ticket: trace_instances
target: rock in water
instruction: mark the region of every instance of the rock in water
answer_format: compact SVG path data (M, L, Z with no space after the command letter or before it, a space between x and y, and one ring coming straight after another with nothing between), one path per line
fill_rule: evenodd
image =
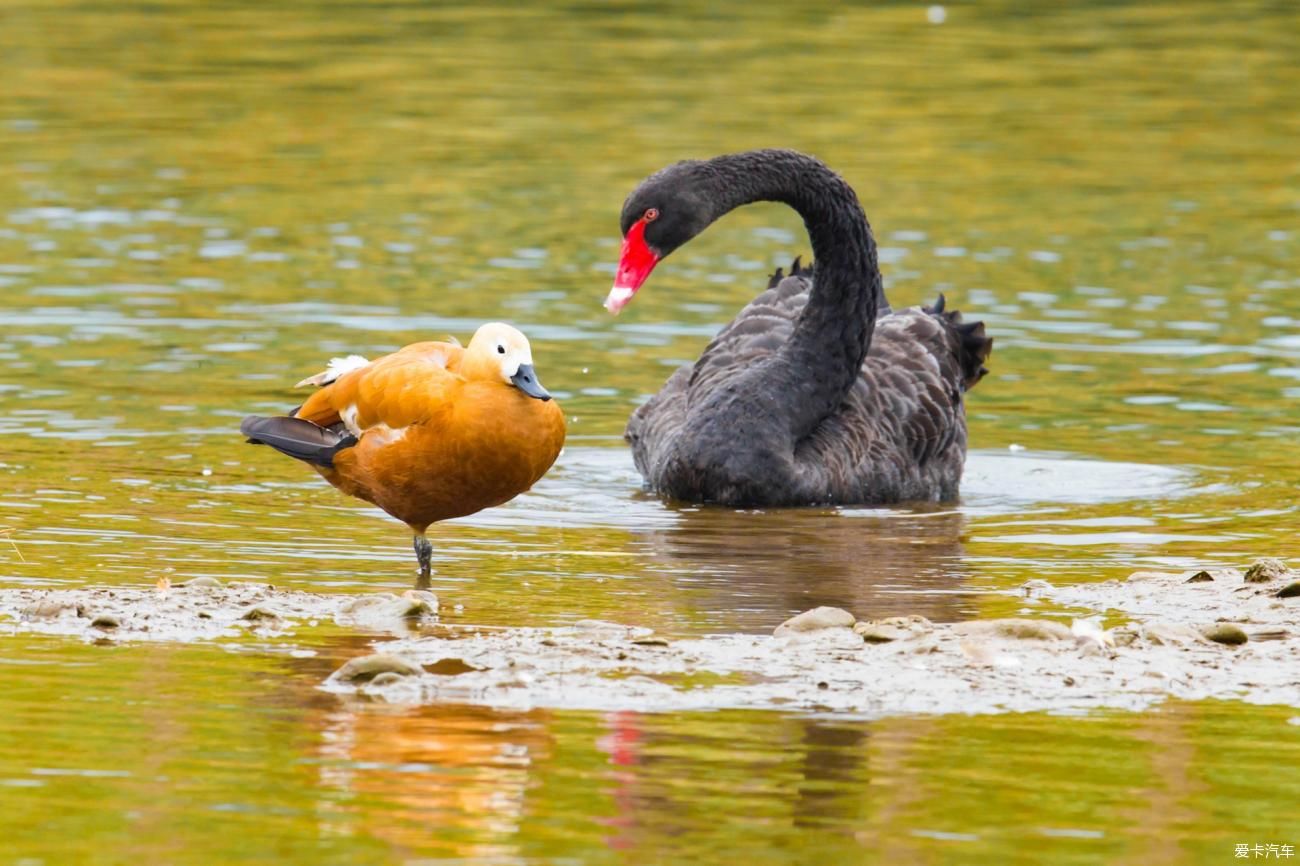
M175 586L190 589L191 588L222 588L221 581L209 576L198 576Z
M1280 598L1288 598L1300 596L1300 581L1294 581L1278 591L1276 595Z
M1290 575L1290 570L1280 560L1273 558L1260 558L1247 571L1244 578L1246 583L1267 583L1277 579L1284 579Z
M953 626L954 632L965 635L1022 640L1074 640L1074 635L1070 629L1062 623L1050 620L1043 620L1020 618L1005 618L1007 619L977 620L957 624Z
M345 603L335 615L335 622L339 625L402 633L411 625L424 619L436 616L439 609L438 598L431 592L420 590L408 590L398 597L390 593L377 593L360 596Z
M400 657L389 654L379 653L351 659L332 675L331 679L352 683L368 682L385 673L391 673L401 676L419 675L423 670L416 665Z
M403 675L393 671L385 671L374 676L370 681L370 685L374 687L383 687L406 679Z
M1127 581L1132 582L1157 581L1166 580L1170 578L1178 576L1176 573L1151 571L1137 571L1132 573L1128 576Z
M1193 575L1184 582L1189 583L1194 583L1213 582L1214 578L1208 571L1202 570Z
M774 629L774 636L786 636L794 634L811 632L837 628L852 628L856 621L854 615L840 608L823 606L803 612L789 619Z
M1229 623L1216 623L1201 628L1201 634L1209 640L1226 645L1240 645L1248 642L1248 636L1239 626Z

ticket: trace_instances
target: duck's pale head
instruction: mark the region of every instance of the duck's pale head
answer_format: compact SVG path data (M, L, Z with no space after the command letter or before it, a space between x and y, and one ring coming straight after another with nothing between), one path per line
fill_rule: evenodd
M502 323L486 323L478 329L466 350L471 367L486 371L530 397L544 401L552 399L550 393L541 385L534 368L530 345L525 335L512 326Z

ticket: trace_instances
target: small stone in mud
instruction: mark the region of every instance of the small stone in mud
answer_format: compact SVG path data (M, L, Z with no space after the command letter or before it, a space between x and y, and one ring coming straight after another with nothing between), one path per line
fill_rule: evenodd
M1215 624L1201 628L1201 634L1209 640L1226 645L1239 645L1248 642L1248 636L1240 627L1231 623L1215 623Z
M199 576L180 584L174 585L175 586L187 588L222 588L221 581L209 576Z
M53 619L59 617L66 611L71 611L81 616L81 608L73 602L51 598L44 598L35 601L23 608L20 613L24 619Z
M1300 596L1300 581L1294 581L1279 591L1275 596L1279 598L1288 598Z
M838 628L852 628L856 621L855 617L849 612L839 608L822 606L801 613L785 621L774 630L775 637Z
M1290 576L1290 570L1280 560L1273 558L1260 558L1247 571L1243 580L1248 583L1266 583L1276 579L1282 579Z
M256 623L277 621L281 618L276 612L268 608L259 606L255 606L246 611L240 618L245 621Z
M351 659L332 675L332 679L353 683L369 682L381 674L391 673L401 676L410 676L417 675L422 671L419 667L398 656L381 653Z
M1188 583L1198 583L1213 582L1214 578L1208 571L1202 570L1188 578L1185 582Z
M94 618L91 624L92 627L104 629L114 629L119 628L121 624L120 620L117 616L110 614L100 614Z
M1141 626L1141 632L1148 642L1157 646L1177 646L1205 642L1206 638L1202 631L1184 625L1160 622L1153 622Z
M979 620L956 624L952 629L959 634L964 634L1022 640L1074 640L1074 635L1070 628L1056 621L1018 618Z
M868 643L885 643L905 639L911 636L911 633L901 628L876 622L859 622L854 627L854 631Z
M1109 631L1116 646L1125 647L1130 646L1135 643L1138 637L1138 633L1131 628L1121 627Z
M918 615L889 617L878 620L858 622L853 628L867 643L884 643L916 637L930 633L933 629L933 624L926 618Z
M443 676L456 676L461 674L483 670L483 668L470 665L460 658L446 657L424 667L426 671L433 674Z
M876 622L910 630L919 634L933 631L934 627L932 622L923 616L917 615L886 617Z

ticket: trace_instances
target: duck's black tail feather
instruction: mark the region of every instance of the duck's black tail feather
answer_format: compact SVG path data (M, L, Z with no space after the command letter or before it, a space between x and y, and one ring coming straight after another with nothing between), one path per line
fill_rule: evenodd
M240 430L251 444L265 444L286 455L313 464L328 467L332 466L334 457L340 451L356 444L358 439L347 431L330 428L323 428L303 419L282 416L272 417L248 416L241 423Z
M946 298L941 293L934 305L925 307L924 311L938 318L949 328L956 338L958 350L958 357L962 372L964 389L969 391L990 371L984 366L991 353L993 345L993 338L986 335L984 323L980 321L964 323L960 311L946 311Z

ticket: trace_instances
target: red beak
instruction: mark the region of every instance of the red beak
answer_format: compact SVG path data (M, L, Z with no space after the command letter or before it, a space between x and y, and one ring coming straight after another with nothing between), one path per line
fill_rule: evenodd
M637 221L628 231L625 237L614 284L605 302L606 307L612 314L618 314L643 284L661 258L648 247L644 239L646 224L643 218Z

